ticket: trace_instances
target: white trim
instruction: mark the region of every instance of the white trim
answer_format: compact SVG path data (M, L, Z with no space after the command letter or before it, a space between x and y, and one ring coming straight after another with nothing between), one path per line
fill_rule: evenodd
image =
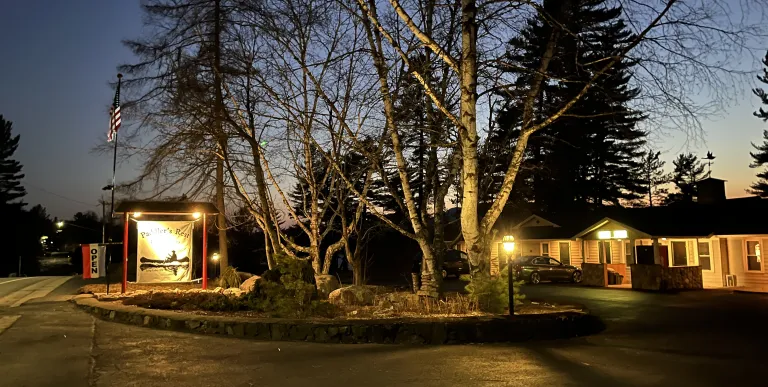
M761 243L762 245L762 239L758 238L744 238L742 244L742 248L743 252L742 257L743 268L745 273L760 273L765 272L765 264L762 258L763 254ZM759 250L757 257L760 264L760 270L750 270L748 263L748 257L747 242L756 242L758 243L757 247Z
M712 241L709 239L705 239L701 240L697 238L695 242L695 256L696 262L703 272L715 272L715 267L714 262ZM709 254L705 256L709 258L710 269L703 269L700 258L701 256L699 249L699 244L704 243L708 244Z

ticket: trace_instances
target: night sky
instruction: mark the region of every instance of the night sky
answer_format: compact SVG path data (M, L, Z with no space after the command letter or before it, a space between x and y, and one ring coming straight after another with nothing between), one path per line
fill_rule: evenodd
M101 188L111 180L111 155L94 154L91 149L105 140L108 123L108 108L114 94L107 82L115 80L117 64L133 61L132 55L121 43L122 39L139 37L142 31L142 19L138 0L4 1L0 18L0 114L13 123L14 133L21 134L20 146L14 157L24 165L24 184L28 192L25 201L31 205L41 203L54 216L69 218L77 211L92 210L100 212L96 202L102 194ZM747 86L722 118L705 123L705 142L687 141L684 135L674 132L672 137L655 138L655 146L664 152L670 171L672 158L679 152L689 150L701 157L709 150L717 156L712 175L727 180L728 197L745 195L744 190L754 178L755 171L749 168L750 142L761 142L763 123L751 114L759 105ZM135 171L128 165L118 169L118 180L133 176ZM746 67L757 68L751 58L742 58Z

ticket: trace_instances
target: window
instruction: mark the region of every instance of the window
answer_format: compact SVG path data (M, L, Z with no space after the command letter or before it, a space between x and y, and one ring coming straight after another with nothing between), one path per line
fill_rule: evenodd
M712 270L711 263L710 242L698 242L698 257L700 266L702 270L710 271Z
M560 266L561 263L555 259L551 258L549 258L549 264L553 266Z
M605 263L610 264L612 263L611 241L598 241L598 251L601 263Z
M682 241L672 241L671 243L673 259L673 266L688 266L687 253L687 249L686 242Z
M549 265L549 259L547 258L537 258L532 261L532 264L537 265Z
M549 256L550 253L549 248L549 243L542 243L541 246L541 255L544 256Z
M761 259L760 242L757 240L746 240L746 245L747 271L761 271L762 269Z

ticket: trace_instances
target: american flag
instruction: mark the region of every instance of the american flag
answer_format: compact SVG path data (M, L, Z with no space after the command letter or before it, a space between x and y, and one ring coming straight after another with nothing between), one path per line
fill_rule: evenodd
M120 80L119 78L113 103L110 109L110 121L108 135L108 142L111 142L115 139L117 132L121 125L121 111L119 102L120 92Z

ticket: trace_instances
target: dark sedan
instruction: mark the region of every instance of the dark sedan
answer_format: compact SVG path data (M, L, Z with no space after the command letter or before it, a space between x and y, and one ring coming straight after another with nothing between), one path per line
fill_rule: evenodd
M463 274L469 274L469 264L467 254L461 251L455 250L447 250L444 259L442 270L443 279L450 275L457 277Z
M513 266L518 279L522 279L531 284L537 284L543 281L570 281L576 283L580 283L582 279L582 272L580 268L569 265L565 265L553 258L542 256L526 256L515 259Z

